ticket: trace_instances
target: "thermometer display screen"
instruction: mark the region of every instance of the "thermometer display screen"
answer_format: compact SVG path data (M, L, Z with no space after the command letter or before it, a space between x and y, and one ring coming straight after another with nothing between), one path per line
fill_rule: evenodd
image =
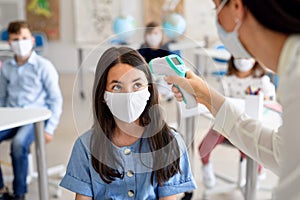
M177 65L181 65L180 61L175 57L172 57L171 59L174 64Z

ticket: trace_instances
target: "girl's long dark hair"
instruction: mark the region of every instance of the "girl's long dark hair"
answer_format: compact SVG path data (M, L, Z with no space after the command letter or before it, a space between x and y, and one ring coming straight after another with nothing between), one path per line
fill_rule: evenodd
M180 168L180 148L173 134L166 124L162 117L162 113L158 110L153 111L152 106L158 105L158 94L157 89L152 79L149 68L142 56L135 50L125 47L115 48L117 47L113 47L104 52L97 65L93 89L93 115L94 119L92 132L93 131L90 145L92 158L92 165L95 170L100 176L105 183L109 184L118 178L123 179L124 172L122 164L117 161L117 154L113 149L113 145L111 141L113 133L116 127L116 123L113 116L105 102L103 97L105 92L108 72L114 66L119 63L127 64L144 72L149 84L148 89L151 95L143 112L140 117L140 126L145 127L145 131L146 137L141 138L140 141L139 151L140 151L144 141L147 141L152 153L152 166L148 166L152 169L151 180L152 185L155 178L160 185L177 173L181 173ZM153 128L161 127L156 134L150 134ZM151 123L151 126L146 126ZM159 151L161 153L155 153Z

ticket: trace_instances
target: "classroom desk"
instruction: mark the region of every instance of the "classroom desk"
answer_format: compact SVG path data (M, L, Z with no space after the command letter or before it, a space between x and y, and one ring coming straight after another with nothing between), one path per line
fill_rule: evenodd
M25 125L34 123L35 129L35 142L36 154L38 173L39 197L40 200L49 200L48 189L48 181L46 161L45 148L45 144L44 131L43 127L44 125L44 121L51 117L51 113L49 110L45 109L30 108L26 109L20 108L8 108L0 107L0 131L8 129Z
M0 41L0 51L9 51L10 49L10 47L7 42L4 42Z
M258 167L258 163L252 159L248 157L247 156L246 177L245 193L244 194L245 200L255 200L256 198L256 188ZM271 106L274 105L278 105L280 104L270 101L265 101L264 104L264 108L262 112L262 117L260 120L264 125L265 126L272 129L278 129L282 124L281 111L275 111L269 108L272 107L280 107L278 106ZM233 98L229 98L235 105L239 107L240 111L245 109L245 100Z
M214 58L224 60L229 60L231 55L230 54L229 52L223 50L219 50L210 48L203 48L199 49L199 48L193 51L195 61L194 62L196 63L194 63L197 70L196 69L196 74L198 75L202 74L205 78L208 74L207 66L212 64L212 62L207 62L207 58Z
M0 41L0 64L2 60L2 63L5 59L10 58L13 56L13 52L11 51L10 47L7 42ZM0 66L1 68L1 63Z
M185 137L185 141L188 147L188 152L193 161L194 151L194 134L196 133L195 120L195 116L202 114L212 117L212 116L209 112L203 105L199 104L198 108L195 108L189 111L185 107L184 103L180 102L179 105L179 112L181 113L181 117L185 125L183 126L184 130L180 130L186 133ZM256 186L257 172L258 166L257 162L252 159L248 157L247 159L246 174L246 181L245 190L243 194L245 199L246 200L256 200ZM272 110L268 107L272 107L273 103L266 101L264 107L263 113L261 121L265 126L276 129L280 127L282 123L280 112ZM233 98L228 98L241 110L245 110L245 100L241 99ZM194 168L194 164L191 162L192 169ZM180 117L179 113L177 117Z

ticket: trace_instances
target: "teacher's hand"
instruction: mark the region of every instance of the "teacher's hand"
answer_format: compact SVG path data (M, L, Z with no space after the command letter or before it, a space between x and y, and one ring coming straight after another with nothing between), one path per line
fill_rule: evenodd
M203 79L199 77L191 71L187 71L186 75L186 79L178 76L169 76L165 77L165 79L169 84L173 84L177 85L181 88L192 94L196 97L197 102L205 105L210 111L213 115L217 115L216 114L223 103L225 99L225 98L214 89L207 84ZM179 90L175 87L173 85L172 91L174 92L174 96L178 99L176 100L182 101L183 99L182 95Z

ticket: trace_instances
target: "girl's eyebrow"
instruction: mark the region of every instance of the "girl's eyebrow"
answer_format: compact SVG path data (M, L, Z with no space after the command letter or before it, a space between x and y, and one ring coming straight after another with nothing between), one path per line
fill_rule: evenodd
M135 79L131 82L135 82L141 80L141 78L136 78L138 79Z
M121 84L122 82L117 80L113 80L109 83L111 84L115 84L116 83Z
M113 80L108 84L116 84L114 83L122 84L122 82L117 80ZM141 78L137 78L132 81L133 82L134 82L142 80Z

